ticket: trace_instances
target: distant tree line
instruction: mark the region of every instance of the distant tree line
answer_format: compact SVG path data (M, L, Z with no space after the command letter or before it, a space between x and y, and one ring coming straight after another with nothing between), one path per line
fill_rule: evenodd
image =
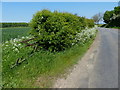
M1 28L10 27L28 27L30 25L27 23L0 23L0 28L3 27Z
M115 6L114 10L110 11L106 11L104 14L103 19L106 24L106 27L120 27L120 6L116 7Z

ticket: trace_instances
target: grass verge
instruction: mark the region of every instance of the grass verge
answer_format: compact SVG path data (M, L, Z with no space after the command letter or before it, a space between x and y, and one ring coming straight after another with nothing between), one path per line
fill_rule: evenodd
M27 58L27 52L32 49L29 48L24 48L24 50L22 50L20 54L17 55L14 51L13 53L11 48L4 52L3 50L3 74L2 72L3 86L5 88L46 88L51 87L54 80L58 77L64 74L68 68L72 67L73 65L77 63L80 59L90 47L90 46L93 42L95 37L94 36L91 40L85 41L87 42L83 45L78 45L80 44L73 46L74 47L68 49L64 51L53 53L46 51L40 50L42 51L36 52L35 52L33 56L27 59L25 62L18 66L12 69L10 67L16 60L16 59L22 55L25 55ZM9 46L10 48L10 45Z
M115 29L120 29L120 27L111 27Z

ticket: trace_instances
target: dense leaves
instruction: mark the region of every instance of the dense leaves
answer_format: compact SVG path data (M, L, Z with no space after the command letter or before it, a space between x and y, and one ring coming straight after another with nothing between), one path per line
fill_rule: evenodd
M114 8L114 12L117 16L119 14L120 16L120 6Z
M113 11L106 11L103 18L105 23L109 23L111 19L113 16Z
M114 10L110 11L106 11L104 14L104 18L103 16L104 21L107 25L107 27L120 27L120 6L116 7L115 6Z
M43 11L38 11L33 17L33 18L30 23L31 29L32 27L31 33L35 38L35 40L40 48L41 48L51 51L58 51L65 50L67 48L71 47L73 42L74 44L75 42L75 38L77 33L80 32L81 32L81 30L86 28L87 27L93 27L94 25L94 21L89 19L83 18L85 17L81 17L65 12L58 12L56 11L52 12L48 10L41 10Z

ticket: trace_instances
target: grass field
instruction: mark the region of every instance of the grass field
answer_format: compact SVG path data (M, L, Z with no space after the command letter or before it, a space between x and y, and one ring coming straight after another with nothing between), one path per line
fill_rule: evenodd
M24 36L27 36L29 32L30 28L28 27L13 27L9 28L4 28L0 29L1 31L2 29L2 42L9 41L12 37L12 39Z

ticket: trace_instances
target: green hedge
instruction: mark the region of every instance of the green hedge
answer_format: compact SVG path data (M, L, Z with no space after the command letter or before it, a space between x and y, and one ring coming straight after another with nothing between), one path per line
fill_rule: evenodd
M1 28L12 27L28 27L30 25L27 23L0 23L0 28L3 27Z
M36 41L38 47L41 48L51 51L58 51L65 50L67 48L71 47L72 45L75 41L76 34L79 32L81 32L81 30L86 28L87 27L91 28L92 27L94 26L94 21L90 19L85 19L87 18L77 16L70 13L64 12L58 12L56 11L52 12L48 10L41 10L43 11L39 11L35 14L34 14L33 18L30 23L30 27L32 28L31 32L31 36L32 34L35 38L35 42Z

